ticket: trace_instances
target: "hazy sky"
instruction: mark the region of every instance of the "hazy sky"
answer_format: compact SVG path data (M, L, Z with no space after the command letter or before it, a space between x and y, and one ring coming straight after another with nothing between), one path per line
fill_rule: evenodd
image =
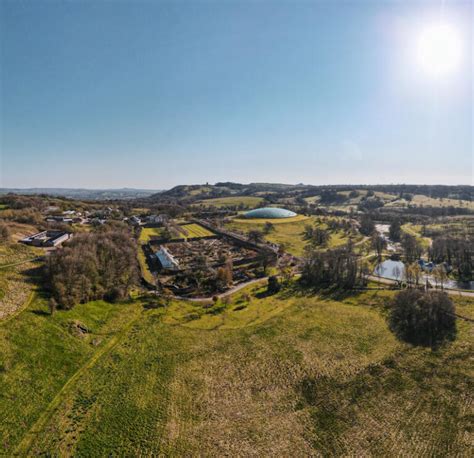
M472 2L432 1L255 1L41 1L1 0L1 138L0 187L135 187L161 189L177 184L221 181L307 183L420 183L473 184ZM431 66L441 63L437 54L426 70L419 54L420 33L439 20L455 31L455 50L461 58L446 76L432 75Z

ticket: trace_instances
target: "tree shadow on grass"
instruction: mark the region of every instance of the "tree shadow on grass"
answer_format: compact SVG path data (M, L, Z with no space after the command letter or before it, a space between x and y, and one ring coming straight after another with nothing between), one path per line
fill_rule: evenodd
M34 314L38 316L50 316L51 314L50 312L44 309L34 309L36 310L31 310L31 313Z
M353 289L349 290L335 287L336 288L319 288L309 287L303 284L299 281L297 281L284 286L278 295L282 299L286 299L298 297L302 298L318 296L325 300L329 300L342 301L349 298L354 298L359 296L366 291Z

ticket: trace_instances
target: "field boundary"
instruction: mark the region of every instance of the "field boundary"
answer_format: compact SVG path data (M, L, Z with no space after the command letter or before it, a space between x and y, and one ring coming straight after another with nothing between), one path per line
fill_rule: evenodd
M25 302L14 312L13 313L2 320L0 320L0 327L19 315L28 308L36 297L36 291L34 290L30 292L30 294Z

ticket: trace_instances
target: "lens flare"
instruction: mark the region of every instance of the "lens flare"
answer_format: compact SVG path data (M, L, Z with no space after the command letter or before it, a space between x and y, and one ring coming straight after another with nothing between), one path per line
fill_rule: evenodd
M462 47L460 35L456 29L448 24L433 24L422 29L419 35L416 49L417 55L417 61L421 71L426 75L430 77L437 78L445 77L456 72L460 65L462 52Z

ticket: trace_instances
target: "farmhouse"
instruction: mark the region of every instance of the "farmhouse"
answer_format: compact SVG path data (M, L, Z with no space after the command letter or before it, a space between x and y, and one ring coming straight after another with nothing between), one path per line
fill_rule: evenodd
M151 215L147 217L147 222L150 224L154 224L161 225L167 222L169 219L168 215L164 214L159 214L161 215Z
M43 231L24 238L19 242L29 245L41 247L55 247L60 245L71 238L72 234L67 232L61 231L57 231L49 230L47 231Z
M62 223L71 224L73 223L73 219L70 217L64 216L58 215L60 216L52 215L45 218L46 223L47 222L53 222Z

